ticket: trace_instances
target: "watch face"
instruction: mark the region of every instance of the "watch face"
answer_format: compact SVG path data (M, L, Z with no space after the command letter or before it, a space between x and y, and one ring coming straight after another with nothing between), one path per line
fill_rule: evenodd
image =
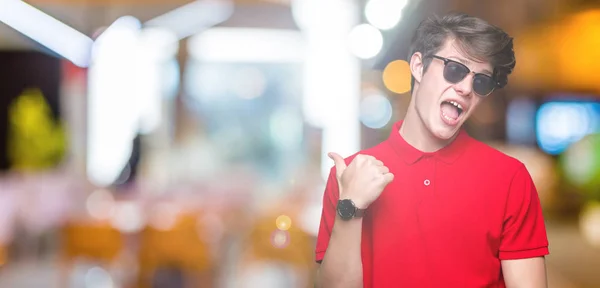
M337 212L340 217L344 220L348 220L353 218L355 214L356 210L356 208L353 202L349 199L346 199L338 201Z

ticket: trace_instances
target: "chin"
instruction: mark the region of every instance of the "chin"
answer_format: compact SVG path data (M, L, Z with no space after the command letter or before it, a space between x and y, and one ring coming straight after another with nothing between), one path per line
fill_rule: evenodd
M453 138L459 131L461 126L462 126L462 123L453 126L449 126L444 123L437 123L432 125L430 131L434 137L435 137L441 140L449 140Z

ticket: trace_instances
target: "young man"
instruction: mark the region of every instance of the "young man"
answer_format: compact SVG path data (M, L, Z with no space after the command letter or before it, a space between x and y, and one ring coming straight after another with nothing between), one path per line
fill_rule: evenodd
M461 127L481 102L495 90L504 86L515 65L512 38L500 29L480 19L462 14L450 14L443 17L433 17L422 22L418 28L412 42L409 58L413 81L412 98L404 121L396 123L388 140L376 146L345 159L334 153L329 153L334 162L324 195L322 218L316 249L316 259L320 266L317 279L317 287L461 287L547 287L544 255L548 255L548 243L539 199L530 175L522 163L468 136Z

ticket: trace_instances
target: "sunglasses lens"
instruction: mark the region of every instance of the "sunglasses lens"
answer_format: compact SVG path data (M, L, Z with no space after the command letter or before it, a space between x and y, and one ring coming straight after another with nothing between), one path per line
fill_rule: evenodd
M464 79L469 72L468 68L458 63L454 62L449 62L445 65L444 72L444 76L447 81L451 83L457 83Z
M480 74L476 74L473 79L473 91L479 95L482 96L486 96L488 95L494 90L495 86L494 80L490 77L486 75Z

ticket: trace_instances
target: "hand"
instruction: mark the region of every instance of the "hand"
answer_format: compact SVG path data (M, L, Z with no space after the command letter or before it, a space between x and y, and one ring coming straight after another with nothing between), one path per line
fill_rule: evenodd
M336 170L336 176L340 193L340 199L351 199L359 209L365 209L374 201L379 197L385 187L394 179L394 175L390 173L388 168L379 160L372 156L359 154L353 160L347 167L344 160L339 154L329 152L328 156L335 162Z

